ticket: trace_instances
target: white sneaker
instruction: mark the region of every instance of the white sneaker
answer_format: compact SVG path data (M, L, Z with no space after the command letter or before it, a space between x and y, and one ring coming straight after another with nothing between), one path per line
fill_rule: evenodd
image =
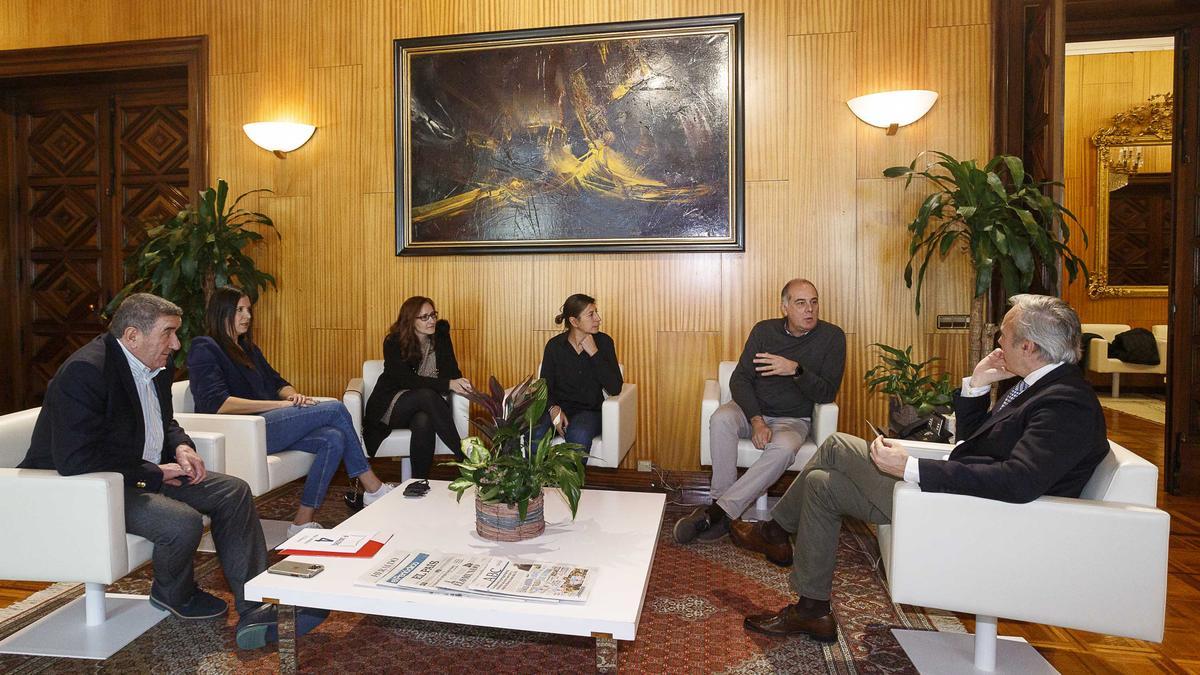
M391 483L383 483L379 489L373 492L364 492L363 497L363 503L364 507L369 505L381 498L397 487L397 484Z
M288 539L307 529L324 529L322 525L315 521L311 521L298 525L293 523L288 526L287 535Z

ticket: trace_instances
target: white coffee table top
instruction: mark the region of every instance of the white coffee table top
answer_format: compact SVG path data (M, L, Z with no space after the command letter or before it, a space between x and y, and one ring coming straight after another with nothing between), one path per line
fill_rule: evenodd
M527 602L357 586L354 581L382 558L383 552L370 559L294 556L288 559L322 563L326 570L309 580L263 572L245 585L246 599L359 613L583 636L606 633L617 639L634 640L664 511L664 494L584 490L575 521L558 490L546 490L544 505L546 528L544 535L521 542L493 542L476 535L474 492L470 489L457 504L445 481L430 481L431 491L422 498L405 498L399 488L341 524L340 528L395 533L383 550L427 550L575 564L597 568L596 584L586 603L555 603Z

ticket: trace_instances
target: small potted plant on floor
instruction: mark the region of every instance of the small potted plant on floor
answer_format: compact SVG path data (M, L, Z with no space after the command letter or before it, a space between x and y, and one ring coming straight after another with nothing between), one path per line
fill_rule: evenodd
M474 487L476 491L477 532L481 537L504 541L514 541L539 536L544 530L543 487L558 487L575 518L585 477L584 454L580 445L572 443L552 444L553 428L535 439L533 431L546 408L547 392L545 380L529 378L507 393L493 376L487 392L468 392L467 398L481 407L485 415L474 420L480 435L467 438L462 441L463 461L451 463L459 468L461 474L448 486L460 499L468 488Z
M865 373L864 379L870 392L881 392L889 396L889 435L898 438L911 438L921 440L945 440L933 437L929 430L929 421L936 414L949 413L953 390L948 372L937 376L924 372L929 365L941 359L935 357L919 362L913 361L911 344L903 349L873 342L872 347L877 347L881 350L879 363Z

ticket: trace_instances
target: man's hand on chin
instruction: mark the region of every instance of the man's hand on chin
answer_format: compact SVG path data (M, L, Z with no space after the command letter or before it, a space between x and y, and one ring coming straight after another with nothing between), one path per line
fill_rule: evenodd
M870 449L871 457L877 468L883 473L903 479L905 468L909 455L903 445L897 440L877 437L871 442Z

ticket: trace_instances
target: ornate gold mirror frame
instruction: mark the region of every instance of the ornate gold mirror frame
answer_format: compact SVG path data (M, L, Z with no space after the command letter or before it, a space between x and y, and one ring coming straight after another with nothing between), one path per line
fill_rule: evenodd
M1091 299L1115 297L1167 297L1168 286L1108 286L1109 193L1128 182L1128 176L1139 168L1143 160L1143 147L1155 154L1164 152L1169 165L1171 154L1173 119L1173 93L1151 95L1146 103L1114 116L1111 125L1096 132L1092 137L1097 153L1095 256L1088 292Z

